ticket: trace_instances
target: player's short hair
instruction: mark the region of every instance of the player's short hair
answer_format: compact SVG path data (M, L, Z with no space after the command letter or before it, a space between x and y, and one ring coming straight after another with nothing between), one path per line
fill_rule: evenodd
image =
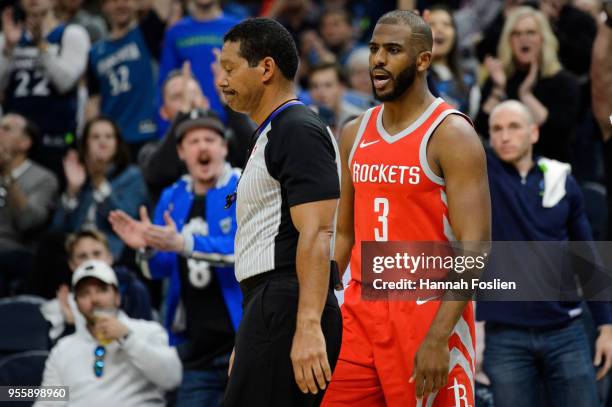
M236 42L240 43L240 55L248 62L250 67L255 67L260 61L266 57L271 57L279 68L283 76L290 81L294 80L298 68L299 60L298 53L296 45L291 35L281 24L274 20L265 18L252 18L244 21L231 28L224 36L224 42Z
M106 249L111 252L108 240L104 234L98 231L94 230L82 230L75 233L68 235L65 241L65 249L69 259L72 258L75 248L79 241L83 239L88 238L95 240L103 244Z
M411 35L410 42L412 45L415 52L432 51L433 43L433 37L431 29L422 17L411 11L405 10L394 10L385 14L378 20L377 24L404 25L408 25L411 29Z

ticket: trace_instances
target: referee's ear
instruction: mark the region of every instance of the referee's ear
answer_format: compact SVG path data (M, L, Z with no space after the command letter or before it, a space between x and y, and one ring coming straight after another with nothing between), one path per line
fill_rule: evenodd
M276 63L273 58L268 56L269 57L265 57L260 61L260 65L263 69L263 74L262 76L263 82L268 82L273 79L275 74L277 70L277 66Z

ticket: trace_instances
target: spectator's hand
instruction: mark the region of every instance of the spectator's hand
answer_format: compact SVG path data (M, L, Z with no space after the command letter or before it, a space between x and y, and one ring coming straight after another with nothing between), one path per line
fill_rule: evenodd
M12 160L12 156L7 148L1 145L0 146L0 175L8 175L10 172L10 164Z
M302 50L302 53L306 53L306 54L313 50L315 46L315 42L318 40L318 36L315 30L307 30L302 33L300 40Z
M336 62L336 57L325 45L323 41L319 35L315 30L310 30L305 32L302 36L303 51L306 55L313 53L317 55L319 60L318 62ZM312 63L316 61L310 61Z
M521 84L518 90L518 94L520 98L521 98L530 93L531 93L536 83L537 83L539 67L537 60L531 63L530 66L529 71L527 75Z
M429 9L424 9L422 15L418 9L414 9L413 12L418 15L421 15L421 16L425 22L429 24L430 21L429 20L431 13Z
M26 26L31 35L33 43L37 45L43 40L43 25L44 15L38 15L33 18L28 18L26 21Z
M12 52L12 51L19 40L23 31L23 27L21 23L15 23L14 18L14 11L13 7L5 7L2 13L2 32L4 36L5 42L5 49L8 53Z
M505 91L506 83L506 74L505 74L502 62L498 59L491 56L487 56L484 61L484 64L491 77L492 80L495 86Z
M67 324L74 325L74 316L72 311L69 305L68 298L70 292L69 288L66 284L62 284L58 289L56 293L56 297L59 303L61 311L64 317L64 319Z
M171 27L182 18L184 13L183 6L180 0L173 0L171 2L169 15L166 21L166 27L169 28Z
M193 77L189 61L184 61L182 68L182 80L183 86L181 94L182 96L181 110L183 113L187 113L196 108L210 109L210 104L207 98L203 95L202 91L197 82Z
M425 398L430 394L436 392L446 385L448 378L448 369L450 354L449 356L448 343L446 340L439 340L426 337L420 346L415 356L414 365L414 370L409 382L416 384L416 394L417 398Z
M114 340L122 338L126 336L129 332L129 328L114 316L108 315L101 315L96 317L94 328L94 330L97 334L97 336L104 338L108 340Z
M164 220L166 224L162 226L151 224L146 228L145 234L145 238L148 246L161 251L172 252L179 253L183 251L185 243L184 237L179 233L178 233L176 225L167 211L164 214Z
M325 340L320 323L313 323L310 325L302 325L298 322L296 330L293 339L290 355L297 385L303 393L308 393L317 394L320 389L325 389L327 384L331 379L331 370L327 357Z
M69 197L75 198L83 186L85 182L87 174L86 173L85 168L80 162L78 154L75 150L69 150L63 161L64 172L67 180L67 189L66 191Z
M594 366L602 366L597 372L596 379L599 380L606 376L612 366L612 324L607 324L600 327L600 332L595 345L595 349Z
M134 249L142 249L147 246L147 242L145 238L145 232L151 223L145 206L140 206L140 221L133 219L123 211L119 210L115 210L110 212L108 219L114 231L121 239L125 244Z

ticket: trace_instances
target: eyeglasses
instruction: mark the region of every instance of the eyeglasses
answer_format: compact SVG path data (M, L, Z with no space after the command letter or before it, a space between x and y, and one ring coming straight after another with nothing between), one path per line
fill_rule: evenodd
M99 345L95 348L94 353L95 359L93 368L95 376L99 378L103 375L104 367L105 365L104 358L106 354L106 350L104 346L100 345Z

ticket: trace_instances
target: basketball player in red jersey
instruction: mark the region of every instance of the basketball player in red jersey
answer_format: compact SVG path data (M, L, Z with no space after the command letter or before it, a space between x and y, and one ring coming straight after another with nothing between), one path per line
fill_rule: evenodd
M409 11L391 11L378 20L370 44L370 73L376 97L384 103L369 110L346 126L342 132L340 146L342 161L341 195L334 257L341 270L345 270L350 260L351 280L346 290L343 308L343 335L340 356L322 405L326 407L427 406L474 407L475 332L472 303L468 301L421 300L417 301L363 301L361 297L361 241L437 241L486 242L490 240L490 203L484 150L468 118L429 92L426 78L432 55L432 35L429 27L422 18ZM473 245L481 252L489 248L486 243Z

